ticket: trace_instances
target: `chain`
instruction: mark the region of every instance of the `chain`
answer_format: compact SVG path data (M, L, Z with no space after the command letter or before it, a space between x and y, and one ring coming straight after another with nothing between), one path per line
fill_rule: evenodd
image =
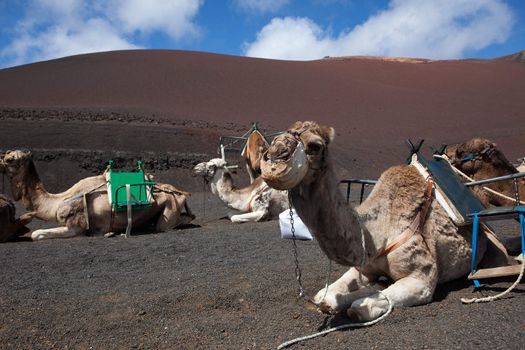
M305 293L302 283L302 272L299 264L297 244L296 242L294 222L293 215L293 210L292 199L290 191L288 191L289 211L290 222L292 237L293 250L295 266L295 273L296 279L298 283L299 289L299 297L304 299L308 303L315 305L317 308L323 302L327 294L330 280L331 270L331 260L329 259L327 270L327 277L325 285L325 291L323 296L320 302L316 302Z

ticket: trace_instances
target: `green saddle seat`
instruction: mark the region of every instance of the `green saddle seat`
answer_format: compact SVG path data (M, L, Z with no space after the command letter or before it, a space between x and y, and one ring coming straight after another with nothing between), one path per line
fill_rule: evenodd
M113 210L118 211L125 211L128 204L126 186L129 185L130 189L130 204L134 210L150 207L153 201L153 196L152 194L154 186L157 183L148 180L142 167L142 162L138 160L138 171L134 172L117 172L113 170L113 161L109 160L109 169L106 174L106 177L108 189L108 199Z

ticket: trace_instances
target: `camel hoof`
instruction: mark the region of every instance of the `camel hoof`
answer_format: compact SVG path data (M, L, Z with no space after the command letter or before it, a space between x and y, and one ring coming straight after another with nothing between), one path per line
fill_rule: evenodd
M108 233L104 234L104 237L108 238L116 236L116 233L114 232L107 232Z
M41 234L36 234L35 236L34 231L32 235L31 234L31 239L34 241L39 241L45 239L45 235Z
M318 304L317 310L318 312L330 315L334 315L336 312L336 310L328 304L323 302L319 305Z

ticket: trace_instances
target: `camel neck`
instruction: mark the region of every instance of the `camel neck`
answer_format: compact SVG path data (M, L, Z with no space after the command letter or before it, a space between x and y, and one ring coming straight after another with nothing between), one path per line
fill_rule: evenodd
M219 170L219 172L215 175L214 180L211 185L212 187L212 192L216 193L223 202L229 207L233 209L242 211L246 211L249 199L251 195L251 191L241 190L234 188L233 181L231 175L223 170Z
M338 187L339 183L333 171L329 165L316 176L314 181L308 184L302 184L291 190L292 202L299 215L317 239L322 250L330 259L340 264L350 266L359 266L363 258L363 251L362 240L364 236L367 247L371 246L370 236L365 227L360 224L358 214L347 204ZM367 248L367 256L369 255Z
M23 170L16 174L11 179L11 189L13 196L16 200L22 200L24 207L28 210L37 212L37 217L45 220L49 219L46 214L42 214L42 202L46 200L49 196L49 194L45 189L40 179L33 161L29 161L28 165ZM54 220L54 217L50 218Z

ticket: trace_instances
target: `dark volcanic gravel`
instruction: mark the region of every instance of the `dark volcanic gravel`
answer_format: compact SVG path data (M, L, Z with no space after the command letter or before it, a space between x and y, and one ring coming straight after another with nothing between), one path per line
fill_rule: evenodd
M0 245L0 265L2 280L0 287L0 349L38 349L61 348L96 349L271 349L288 340L346 323L347 319L341 315L330 317L305 309L296 298L297 293L291 241L280 241L277 221L236 225L223 218L228 212L210 193L198 193L192 197L190 204L198 216L194 226L161 234L137 234L129 238L82 237L70 239L39 242L16 242ZM420 349L424 348L465 349L520 349L525 340L524 291L523 283L507 298L487 304L462 305L459 298L472 295L472 288L465 279L440 287L432 303L423 306L395 309L385 321L371 327L337 332L298 344L293 348L324 349ZM303 243L299 243L299 255L305 287L311 295L324 285L326 261L315 242ZM501 281L482 291L484 295L494 294L510 285L511 281ZM336 265L332 280L346 269ZM37 221L32 224L33 228L43 226Z

